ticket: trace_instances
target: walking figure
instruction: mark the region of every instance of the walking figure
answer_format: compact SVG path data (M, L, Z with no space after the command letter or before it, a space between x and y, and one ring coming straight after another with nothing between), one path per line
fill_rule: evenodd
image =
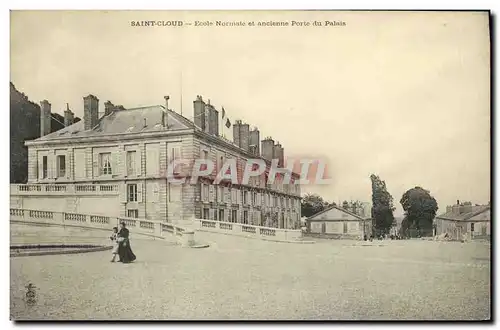
M36 293L34 289L36 289L36 285L35 287L32 283L29 283L26 287L28 291L27 290L26 297L26 301L29 306L33 306L36 302Z

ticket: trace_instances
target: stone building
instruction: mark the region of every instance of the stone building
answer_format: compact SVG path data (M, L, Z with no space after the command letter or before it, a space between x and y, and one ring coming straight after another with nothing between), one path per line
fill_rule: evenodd
M446 235L453 239L461 239L464 234L469 238L487 238L491 236L491 209L490 205L473 205L469 202L461 203L458 200L456 205L447 206L446 212L440 215L436 216L434 220L435 232L436 235Z
M306 219L307 233L312 236L338 238L363 239L365 234L369 237L372 231L371 224L371 220L360 215L359 215L361 211L344 208L334 205Z
M282 228L298 228L300 219L300 186L296 184L284 184L278 181L271 185L264 183L264 175L254 178L247 185L222 182L218 185L212 184L216 171L228 159L236 159L239 170L243 169L246 160L252 158L265 159L269 172L270 161L276 157L283 166L284 148L268 137L260 143L259 129L250 129L248 124L238 121L233 125L234 142L219 136L219 115L217 109L198 96L194 103L194 121L189 120L168 108L168 97L165 97L165 104L129 109L106 102L104 115L99 119L99 99L95 96L89 95L83 98L84 115L82 121L71 124L72 111L65 112L65 122L69 126L50 134L50 126L51 104L47 101L42 101L41 138L27 142L29 167L28 174L28 186L22 189L26 196L12 196L10 201L20 208L28 208L35 202L38 208L85 212L93 214L160 220L179 224L197 218L271 226ZM167 177L167 165L175 159L193 160L198 158L209 159L218 164L213 174L199 179L197 183L172 184ZM189 178L189 171L182 166L177 175ZM292 180L297 180L299 176L291 172Z

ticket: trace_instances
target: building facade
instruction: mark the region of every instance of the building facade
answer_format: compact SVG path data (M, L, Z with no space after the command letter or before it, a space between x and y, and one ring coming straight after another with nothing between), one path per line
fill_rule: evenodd
M265 178L270 168L271 159L277 159L283 164L283 148L270 138L260 141L258 129L249 130L249 125L238 121L233 126L234 142L221 137L219 133L218 111L199 96L194 102L194 121L189 120L168 108L168 96L165 105L159 105L129 109L106 102L104 116L99 118L99 100L93 95L84 97L84 120L71 124L71 111L65 112L68 117L68 126L56 132L48 134L50 122L46 119L51 113L50 102L42 101L42 137L25 143L28 148L28 184L57 185L73 185L77 191L85 190L86 194L77 199L73 196L55 196L69 211L85 202L94 214L161 220L166 222L181 223L197 218L271 226L279 228L300 228L300 186L296 184L284 184L279 180L272 184L266 184ZM267 166L265 174L251 179L248 184L236 184L223 181L219 184L214 184L215 174L229 158L237 161L239 178L248 159L264 159ZM192 164L198 158L212 160L216 165L212 174L191 183L191 170L189 165L177 166L174 173L177 179L186 179L186 183L176 183L167 176L168 164L175 160L187 160ZM114 198L100 198L99 189L117 190ZM52 207L56 199L46 199L41 207ZM298 175L291 172L292 183L297 183Z
M473 205L470 203L459 203L457 200L457 204L452 206L447 206L447 212L434 218L435 234L439 236L448 234L446 235L453 239L461 239L465 234L469 239L480 238L489 238L491 235L491 209L490 205Z
M313 236L337 238L364 239L365 234L369 237L372 231L371 224L371 220L338 206L332 206L310 217L306 221L308 234Z

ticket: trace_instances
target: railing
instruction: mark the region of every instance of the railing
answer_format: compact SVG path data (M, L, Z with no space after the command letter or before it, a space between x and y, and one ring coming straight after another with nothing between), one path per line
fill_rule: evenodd
M213 220L201 219L195 219L195 228L201 231L224 233L238 236L242 236L262 239L282 241L295 241L302 237L302 230L285 229L265 227L239 223L223 222Z
M10 184L10 193L12 196L21 195L119 195L119 184Z
M106 216L99 216L93 215L91 216L90 217L90 222L92 223L109 224L110 222L110 218Z
M153 220L140 219L123 217L113 217L109 216L47 211L10 208L10 221L38 224L41 223L45 224L67 226L75 226L88 228L103 229L109 230L123 222L128 227L132 229L133 233L142 234L155 237L161 237L166 235L172 235L179 239L185 240L186 239L193 240L192 231L189 231L182 227L177 225Z
M64 213L64 220L67 221L84 222L86 222L86 215L80 214L68 213Z

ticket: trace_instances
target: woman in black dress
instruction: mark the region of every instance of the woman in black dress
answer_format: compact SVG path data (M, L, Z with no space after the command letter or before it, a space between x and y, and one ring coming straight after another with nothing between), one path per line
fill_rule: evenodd
M125 223L123 221L120 225L120 230L118 233L118 239L119 245L118 250L118 254L120 258L120 262L127 263L134 261L136 258L135 254L132 251L130 244L129 235L129 231L126 227Z

